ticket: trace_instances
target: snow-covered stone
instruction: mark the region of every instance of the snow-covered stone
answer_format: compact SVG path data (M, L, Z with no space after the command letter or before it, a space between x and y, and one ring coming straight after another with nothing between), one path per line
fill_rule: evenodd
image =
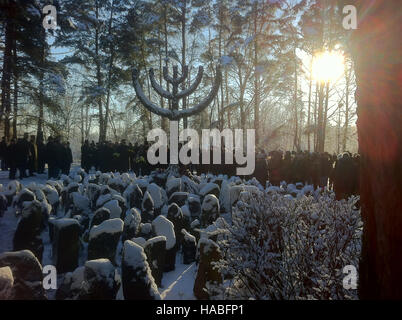
M224 211L229 213L232 210L230 196L230 184L227 180L223 180L222 183L219 198L220 204Z
M178 205L179 207L183 206L186 202L189 195L187 192L174 192L170 197L168 202L169 204L170 205L174 203Z
M182 212L180 207L175 203L174 203L169 206L168 210L167 219L173 223L174 227L175 234L176 240L176 246L178 250L181 247L183 238L183 235L181 231L185 226L185 220Z
M56 292L56 300L65 300L67 299L72 300L76 300L80 298L81 290L84 280L84 272L85 268L86 267L82 266L77 268L72 272L69 272L65 274L63 279L61 283Z
M12 274L12 271L10 267L6 266L7 267L1 267L0 270L0 300L12 300L13 298L13 294L14 278Z
M112 200L112 194L108 193L103 195L100 195L98 198L96 202L96 206L97 208L101 207L106 203L111 200Z
M202 188L199 192L200 196L204 197L207 195L211 194L217 196L215 197L219 197L220 191L219 185L215 183L207 183L206 185L202 187Z
M116 263L115 262L116 249L119 242L120 237L123 231L124 224L122 220L117 218L104 221L99 226L95 226L91 229L89 237L88 254L88 260L93 260L101 258L109 259L112 263Z
M191 214L191 218L192 220L197 219L200 217L201 213L201 205L199 197L191 196L189 196L188 199L188 206Z
M73 203L77 210L83 212L88 213L90 208L90 203L89 199L85 196L77 192L73 192L75 193L72 193L73 201Z
M143 198L142 205L142 212L141 217L142 215L142 221L145 223L151 222L154 218L154 211L155 207L154 205L154 201L151 195L148 191L146 191Z
M165 190L164 190L154 183L152 183L147 186L147 193L148 191L154 203L154 207L155 215L159 215L163 206L166 202L167 196Z
M23 207L21 219L18 224L17 228L14 234L13 243L13 251L26 250L31 250L40 261L42 260L43 249L43 242L40 237L40 233L43 225L43 220L42 205L39 201L35 200L30 202L24 202Z
M170 197L173 193L182 191L182 187L181 186L182 182L181 178L169 177L166 183L166 192L169 199Z
M162 236L166 237L166 254L164 271L171 271L175 269L175 261L177 248L176 247L176 239L174 227L173 223L163 216L158 216L152 223L152 225L154 232L157 236Z
M123 241L131 239L138 236L141 230L140 228L141 226L141 216L137 209L133 208L128 211L127 210L126 216L124 222L123 236L122 239Z
M141 209L141 206L143 197L143 193L138 184L130 184L126 189L123 194L123 197L125 197L127 204L130 208L134 208Z
M218 262L221 258L221 254L219 246L214 241L205 238L201 238L199 242L200 261L194 285L194 294L196 298L202 300L206 300L210 298L209 292L206 289L207 284L222 284L222 277L218 270L214 269L213 262Z
M208 194L204 199L202 204L200 221L202 226L206 226L214 222L219 216L220 210L219 201L216 196L212 194Z
M160 295L156 284L148 264L146 256L142 247L127 239L124 244L122 263L122 287L125 300L160 300Z
M110 210L110 219L120 219L121 217L122 210L119 204L118 200L110 200L103 205L103 207Z
M152 224L150 223L141 223L140 226L140 232L139 236L142 237L147 240L151 238L153 233Z
M24 188L19 192L17 193L13 200L13 206L15 206L20 209L22 208L22 204L25 202L30 202L37 199L36 198L35 193L30 190L26 188Z
M14 281L13 291L14 295L14 299L21 300L42 300L46 298L42 284L43 273L41 264L31 251L27 250L21 250L23 251L6 252L0 255L0 268L9 266L11 268Z
M195 261L197 247L196 238L184 229L181 230L183 237L182 247L183 257L183 263L186 264L190 264Z
M120 280L112 263L107 259L99 259L95 260L90 260L85 263L84 272L84 280L82 284L80 298L87 300L114 300L116 296L119 286Z
M162 281L163 273L165 265L166 251L166 237L162 236L158 236L148 240L143 246L151 271L153 277L154 277L156 285L160 288Z
M147 241L147 240L142 237L135 237L137 238L133 238L130 240L137 244L143 247L144 247Z
M79 251L79 245L80 225L76 219L59 219L53 222L54 233L53 238L53 247L52 251L53 265L55 265L58 272L62 273L74 271L78 267Z
M110 210L104 207L102 207L95 211L95 212L91 222L91 228L94 226L99 225L103 222L110 219Z

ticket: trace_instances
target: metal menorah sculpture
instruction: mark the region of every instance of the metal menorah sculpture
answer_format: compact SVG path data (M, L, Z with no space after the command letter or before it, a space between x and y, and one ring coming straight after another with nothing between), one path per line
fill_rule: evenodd
M171 109L166 109L158 106L150 101L145 95L139 81L139 71L135 68L132 73L133 85L139 100L150 112L167 118L172 121L176 121L186 117L192 116L201 112L213 101L218 92L221 83L222 77L220 66L216 67L216 75L212 89L205 99L191 108L179 110L179 101L189 96L196 91L201 82L203 75L203 67L200 65L197 76L193 84L186 89L179 92L179 87L187 78L189 73L188 66L184 66L181 74L179 77L178 66L173 66L173 78L168 73L168 67L163 67L163 76L166 81L172 85L172 92L166 90L160 85L155 80L154 70L151 68L149 72L150 81L153 88L159 95L171 101Z

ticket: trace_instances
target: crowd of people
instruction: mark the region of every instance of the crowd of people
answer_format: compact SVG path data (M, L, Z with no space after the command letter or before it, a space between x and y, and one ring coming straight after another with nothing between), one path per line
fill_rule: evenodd
M269 180L272 185L279 186L282 181L289 183L296 183L300 182L313 185L315 188L320 187L327 187L334 190L336 195L337 199L342 199L350 196L359 194L359 176L360 158L358 154L353 155L348 152L338 155L331 155L326 152L322 153L312 152L292 152L288 151L284 153L280 151L272 151L266 158L264 152L261 151L256 161L256 169L255 176L260 182Z
M254 174L245 178L255 177L264 187L268 180L272 185L279 186L281 182L294 183L300 182L318 187L324 187L333 188L338 198L344 198L354 194L358 194L359 156L346 152L338 156L334 154L302 151L298 152L290 152L274 151L267 153L260 148L255 154L256 164ZM139 175L146 175L157 169L166 169L169 165L151 165L147 160L147 154L150 144L127 143L125 139L118 143L107 142L99 143L85 141L81 149L81 164L85 171L96 170L103 172L117 171L122 172L132 171ZM234 157L234 164L213 164L213 148L210 152L210 164L203 164L201 160L201 151L199 152L200 164L178 165L181 172L188 170L200 174L224 174L235 177L237 165ZM225 158L225 149L220 149L222 162ZM169 160L169 148L167 158Z
M4 171L9 170L9 179L13 180L17 178L22 179L39 174L45 173L46 163L48 168L48 179L57 178L62 174L68 175L73 161L72 153L69 141L63 142L60 137L49 137L46 144L42 135L36 136L25 133L23 137L18 139L14 137L8 143L4 136L0 144L0 149L1 169Z
M324 187L333 188L338 199L345 198L353 194L359 194L359 156L346 152L338 156L327 153L306 152L274 151L267 153L262 149L258 149L255 156L256 161L254 174L244 178L249 179L254 177L264 186L268 180L271 185L279 186L281 182L310 184L316 187ZM59 137L49 137L46 143L41 135L37 138L33 135L24 134L23 138L12 138L8 144L4 136L0 144L1 170L9 170L9 179L16 179L19 171L18 178L22 179L37 173L44 174L46 163L48 168L48 178L58 178L62 174L68 175L73 161L72 152L68 141L63 142ZM125 139L118 143L113 143L109 141L97 143L86 140L81 148L81 166L87 173L92 170L104 172L134 172L137 176L150 174L154 170L165 170L169 165L151 165L147 160L147 154L150 144L127 143ZM203 174L211 173L216 175L223 174L230 176L235 176L237 166L235 157L233 157L235 164L213 164L213 148L210 152L210 164L206 164L201 161L202 152L200 150L200 164L178 165L179 170L183 172L188 171ZM225 158L225 151L222 147L221 154L222 163Z

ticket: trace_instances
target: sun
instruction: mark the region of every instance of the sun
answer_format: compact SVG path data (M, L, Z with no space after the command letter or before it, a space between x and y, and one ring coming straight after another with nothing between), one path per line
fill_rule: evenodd
M314 56L312 66L312 74L314 79L321 82L334 82L338 80L344 73L345 65L344 57L342 53L335 51L330 52L326 51L317 54Z

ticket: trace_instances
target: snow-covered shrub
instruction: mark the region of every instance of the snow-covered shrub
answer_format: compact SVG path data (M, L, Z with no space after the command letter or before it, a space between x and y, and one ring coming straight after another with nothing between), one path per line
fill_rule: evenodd
M344 290L343 285L343 268L348 265L358 266L361 249L362 224L360 214L355 205L359 197L352 197L348 200L336 201L334 194L327 191L314 196L294 198L284 196L276 192L252 194L247 202L239 201L233 211L232 224L227 226L225 239L219 242L223 257L215 266L226 279L224 285L219 287L219 299L357 299L357 290Z

